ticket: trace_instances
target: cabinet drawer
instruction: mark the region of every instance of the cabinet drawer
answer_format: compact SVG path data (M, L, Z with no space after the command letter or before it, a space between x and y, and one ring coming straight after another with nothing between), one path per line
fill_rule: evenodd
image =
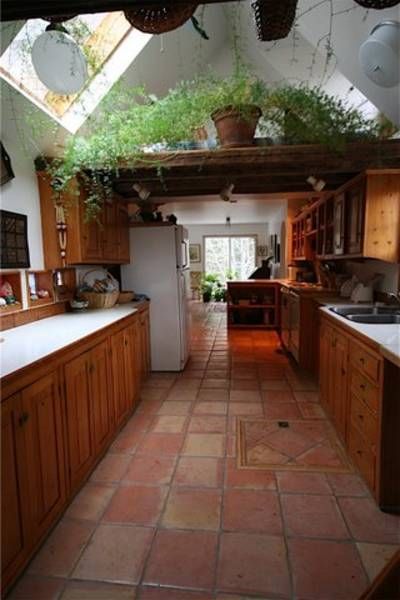
M350 376L351 384L351 391L364 401L371 410L376 414L378 413L380 401L380 389L374 385L356 368L352 367Z
M374 454L369 449L363 438L355 428L350 424L349 433L349 453L354 463L358 468L361 474L371 489L374 490L375 486L375 465L376 459Z
M376 454L377 437L378 429L378 423L376 418L369 410L363 401L359 399L353 392L351 395L351 424L361 433L364 438L365 442L373 453Z
M365 374L370 377L373 381L378 382L380 374L380 365L381 361L378 357L364 349L364 348L357 344L351 344L350 352L351 362L359 369Z

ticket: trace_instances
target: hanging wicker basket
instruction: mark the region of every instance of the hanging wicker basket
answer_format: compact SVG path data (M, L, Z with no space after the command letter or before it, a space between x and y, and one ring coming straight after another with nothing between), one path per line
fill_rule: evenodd
M51 23L62 23L71 19L77 16L76 14L71 14L67 15L62 15L52 16L42 17L43 19Z
M258 37L261 41L273 41L287 37L295 20L297 4L297 0L266 0L256 0L252 4L255 18Z
M143 32L153 34L162 34L173 30L179 27L192 17L198 5L197 3L188 3L179 5L171 6L160 4L153 4L131 9L125 11L125 16L129 23L135 28Z
M367 9L373 9L380 10L389 8L394 6L400 3L400 0L355 0L356 3L363 7Z

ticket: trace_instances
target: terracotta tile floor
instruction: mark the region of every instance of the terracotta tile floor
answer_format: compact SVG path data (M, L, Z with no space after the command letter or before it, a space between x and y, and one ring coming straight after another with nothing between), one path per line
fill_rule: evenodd
M400 518L380 512L358 475L238 469L236 465L236 416L303 419L312 422L324 417L315 384L279 352L275 333L245 330L227 333L223 308L193 303L192 358L182 374L153 373L143 388L141 404L14 588L10 598L24 600L242 600L246 598L306 600L355 600L400 544Z

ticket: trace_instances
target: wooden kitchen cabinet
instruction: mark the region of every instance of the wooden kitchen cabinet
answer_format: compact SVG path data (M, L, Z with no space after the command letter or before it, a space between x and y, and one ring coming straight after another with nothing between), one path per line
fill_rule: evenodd
M60 513L66 502L66 493L63 432L62 427L62 407L57 372L52 372L25 388L19 394L9 397L2 406L2 561L3 585L7 586L36 544L44 535Z
M323 405L345 443L348 453L382 509L396 512L400 512L400 484L397 474L400 467L400 457L398 439L400 424L400 412L398 398L398 391L400 383L400 369L388 361L384 361L381 355L361 341L354 337L354 332L348 331L338 323L334 323L324 314L321 321L320 360L320 398Z
M1 482L2 490L1 513L1 540L2 574L3 584L7 585L8 581L14 576L16 571L20 566L25 550L28 545L28 538L26 528L24 524L23 505L20 495L25 493L22 468L24 464L25 454L22 439L20 421L22 413L21 408L20 393L7 399L1 406Z
M365 203L365 181L362 180L349 188L346 194L346 246L345 250L346 254L361 254L363 249L363 234Z
M140 348L141 350L140 363L141 369L140 367L141 381L145 380L149 374L151 369L150 340L150 327L149 310L141 311L140 318Z
M114 425L114 408L112 400L112 385L109 361L109 352L108 343L104 341L96 346L91 350L82 354L65 365L66 405L69 458L69 472L71 488L75 488L84 480L94 461L106 444L112 433Z
M87 221L85 217L85 209L84 202L87 194L84 189L79 188L77 180L71 182L69 191L61 193L59 203L66 207L65 216L66 227L65 232L65 258L62 258L59 233L57 226L53 193L48 175L41 172L38 176L38 181L41 209L42 231L44 258L46 269L57 269L67 266L83 264L118 264L129 263L130 259L129 248L129 220L126 205L114 199L110 202L105 202L103 209L96 220Z
M300 260L317 258L323 260L361 258L373 258L394 263L400 263L400 169L388 169L384 170L369 170L357 176L337 190L334 194L326 196L309 206L292 221L292 260ZM317 217L316 244L311 243L314 234L302 234L302 224L310 218L316 209Z
M91 411L90 389L88 367L89 353L84 353L66 364L64 369L65 375L66 405L66 419L69 459L69 481L72 489L76 488L84 479L92 465L95 454L92 428L93 422Z
M344 254L345 248L345 220L346 200L346 196L344 192L335 195L334 202L334 255L340 255Z
M2 590L8 590L57 519L86 479L134 408L139 397L142 354L149 356L149 347L139 348L142 342L140 321L148 323L148 305L140 306L138 312L59 352L38 364L32 365L2 380L2 473Z
M320 369L321 403L329 414L342 438L345 439L346 435L347 415L347 390L348 368L348 342L347 338L330 325L323 323L321 327L320 352Z

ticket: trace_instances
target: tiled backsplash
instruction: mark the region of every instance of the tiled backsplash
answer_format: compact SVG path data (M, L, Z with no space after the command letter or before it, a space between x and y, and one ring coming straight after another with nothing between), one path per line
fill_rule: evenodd
M382 274L383 276L376 288L378 291L389 292L395 292L399 290L400 280L400 265L371 259L361 263L356 262L346 261L345 270L350 274L355 275L364 283L371 279L376 274Z

